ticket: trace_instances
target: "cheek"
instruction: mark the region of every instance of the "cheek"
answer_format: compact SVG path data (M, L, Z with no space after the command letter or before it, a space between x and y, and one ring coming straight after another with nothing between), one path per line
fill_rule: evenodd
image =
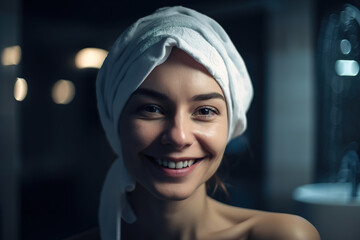
M159 128L157 125L151 124L151 127L146 121L130 119L126 119L128 120L122 121L122 125L120 128L120 136L122 144L123 149L123 153L128 152L134 154L138 154L138 152L144 149L150 145L154 141L155 141L159 134Z
M131 175L135 177L143 175L142 172L144 170L142 166L142 161L140 161L139 155L142 151L148 147L155 141L156 137L156 128L150 127L142 122L137 120L131 119L127 119L121 122L120 131L120 135L122 146L122 154L125 165Z
M196 133L198 137L198 140L201 144L203 146L214 156L212 157L219 157L221 158L225 150L225 149L227 142L227 123L222 121L212 125L204 126L203 127L198 129Z

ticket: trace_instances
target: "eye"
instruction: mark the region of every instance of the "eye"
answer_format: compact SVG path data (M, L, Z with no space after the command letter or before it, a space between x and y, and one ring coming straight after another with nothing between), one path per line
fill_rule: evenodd
M219 115L219 111L215 108L211 107L201 107L196 110L196 112L192 115L194 116L198 119L203 120L210 120L218 115Z
M162 108L160 106L152 104L146 104L141 106L137 109L137 113L141 118L152 119L162 118L164 116L164 112Z
M214 112L212 109L207 108L203 108L199 110L198 109L199 114L204 115L208 115Z
M161 109L159 109L161 108L155 105L146 105L144 106L143 107L143 111L151 113L158 113L162 114L163 113Z

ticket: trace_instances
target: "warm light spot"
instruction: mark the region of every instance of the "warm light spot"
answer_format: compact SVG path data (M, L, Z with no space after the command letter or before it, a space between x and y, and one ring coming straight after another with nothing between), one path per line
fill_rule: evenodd
M17 78L17 79L14 86L14 98L18 101L23 101L25 98L27 94L28 90L28 86L26 80L23 78Z
M58 104L66 104L70 103L73 99L75 95L75 88L74 84L70 81L66 80L58 80L54 85L52 89L52 97L54 102Z
M359 65L357 61L353 60L337 60L335 63L335 70L338 76L356 76L359 72Z
M7 47L3 49L1 58L2 64L2 65L7 66L11 65L15 65L19 64L21 57L21 50L20 46L16 45L16 46Z
M75 57L75 63L76 67L80 69L87 68L95 68L99 69L100 68L108 53L107 51L102 49L96 48L84 48L77 53Z

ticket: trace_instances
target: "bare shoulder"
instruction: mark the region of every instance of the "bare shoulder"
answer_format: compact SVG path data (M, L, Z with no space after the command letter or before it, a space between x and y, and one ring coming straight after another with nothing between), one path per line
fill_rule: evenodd
M258 240L285 240L289 239L296 240L320 240L320 236L318 232L314 226L302 217L294 215L289 214L285 214L264 212L263 214L257 215L253 217L256 219L254 226L252 228L251 235L250 239Z
M313 225L303 218L295 215L268 212L234 207L222 204L217 204L219 211L221 211L224 217L233 223L233 227L228 229L232 231L232 236L237 235L235 239L258 240L320 240L320 237L317 231Z

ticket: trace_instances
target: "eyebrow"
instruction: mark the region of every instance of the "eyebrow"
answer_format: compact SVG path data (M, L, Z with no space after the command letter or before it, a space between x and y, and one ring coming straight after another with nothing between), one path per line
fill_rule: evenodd
M220 99L224 101L225 101L225 100L224 96L219 93L215 92L211 92L211 93L202 94L196 95L191 98L193 102L194 101L201 101L213 99Z
M169 97L165 94L149 89L143 88L139 88L132 94L135 95L142 95L161 100L169 100Z
M165 101L169 100L169 97L165 94L158 92L157 91L145 88L139 88L132 94L135 95L142 95L146 96L160 100L164 100ZM225 99L223 95L219 93L215 92L211 92L211 93L200 94L196 95L191 98L192 101L203 101L213 99L220 99L224 101L225 101Z

